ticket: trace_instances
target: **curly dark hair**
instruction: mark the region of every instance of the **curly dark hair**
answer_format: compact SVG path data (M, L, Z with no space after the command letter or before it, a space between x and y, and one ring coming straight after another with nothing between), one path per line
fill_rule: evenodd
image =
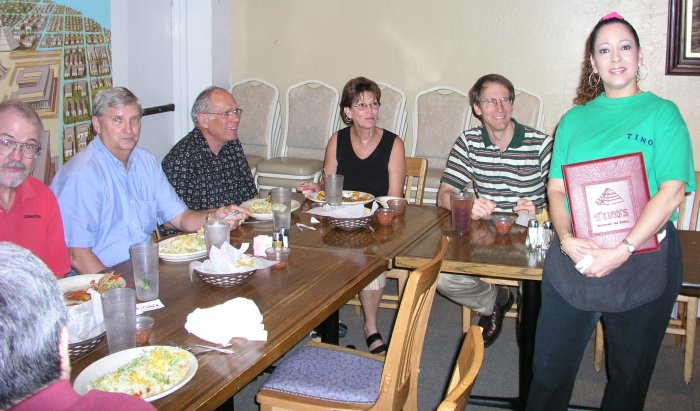
M592 100L604 91L603 85L599 77L593 70L590 60L598 34L601 28L610 24L619 23L627 27L633 36L637 47L640 48L640 41L637 33L633 26L625 20L617 17L613 17L600 20L593 29L587 40L582 64L581 73L577 90L577 94L573 101L577 105L582 105Z

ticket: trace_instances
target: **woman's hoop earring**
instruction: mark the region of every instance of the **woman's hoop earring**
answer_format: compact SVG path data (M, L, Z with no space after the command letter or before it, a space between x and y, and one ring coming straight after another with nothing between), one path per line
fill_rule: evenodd
M601 80L600 76L596 73L595 72L591 72L589 75L588 79L588 83L591 88L596 88L599 84ZM592 80L594 74L596 74L597 78L597 79L594 84Z
M348 125L352 124L352 118L350 117L346 117L345 119L345 123Z
M636 77L638 82L646 79L648 75L648 70L644 63L643 65L638 66L636 73Z

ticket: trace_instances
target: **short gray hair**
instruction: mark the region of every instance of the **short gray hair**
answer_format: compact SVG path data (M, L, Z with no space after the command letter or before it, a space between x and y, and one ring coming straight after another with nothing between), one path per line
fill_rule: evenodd
M191 117L195 125L198 125L197 116L202 113L209 113L211 109L210 102L210 97L214 92L218 91L222 91L229 94L229 91L220 87L215 86L211 86L202 91L197 97L195 101L191 110Z
M107 108L123 107L129 104L136 103L141 115L142 109L141 104L137 97L128 89L124 87L114 87L100 93L95 100L93 106L93 111L92 116L101 117Z
M0 103L0 117L11 111L14 111L20 114L20 116L33 125L36 130L37 134L35 137L40 141L40 136L44 128L42 120L36 112L28 105L18 100L7 100Z
M38 258L29 251L12 243L0 241L0 314L0 409L8 408L59 379L61 375L61 362L59 343L62 327L67 323L67 310L57 283L50 269Z

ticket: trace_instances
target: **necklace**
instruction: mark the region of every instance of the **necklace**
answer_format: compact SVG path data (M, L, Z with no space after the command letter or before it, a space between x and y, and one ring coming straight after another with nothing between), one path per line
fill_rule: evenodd
M375 128L373 127L370 131L370 137L363 141L357 133L355 133L356 138L357 137L356 141L359 145L360 153L357 153L359 158L365 159L368 155L373 150L376 145L375 136Z

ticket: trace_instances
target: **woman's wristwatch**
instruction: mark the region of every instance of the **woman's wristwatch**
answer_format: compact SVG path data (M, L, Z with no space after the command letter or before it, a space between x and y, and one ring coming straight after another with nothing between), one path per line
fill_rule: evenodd
M636 246L630 242L625 238L626 239L623 239L622 243L626 248L629 253L632 254L635 252L636 248Z

